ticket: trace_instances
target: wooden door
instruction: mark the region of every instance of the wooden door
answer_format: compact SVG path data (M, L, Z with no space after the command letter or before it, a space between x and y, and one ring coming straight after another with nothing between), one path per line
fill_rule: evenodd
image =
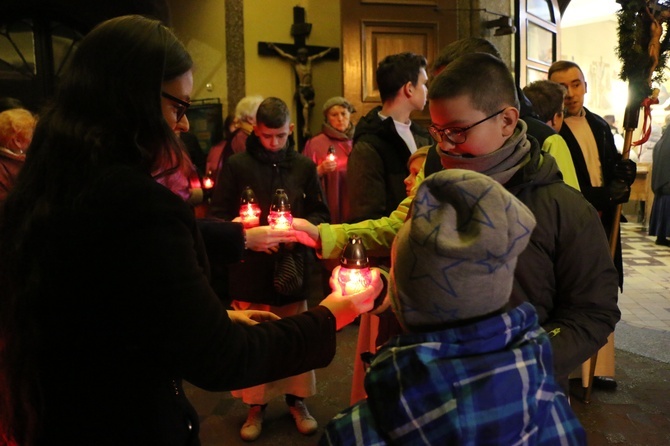
M431 65L441 48L458 37L458 10L452 6L458 2L443 0L342 0L343 71L344 95L354 106L358 112L351 118L355 122L380 103L380 96L376 85L375 74L379 62L388 55L407 51L425 55ZM412 120L425 124L430 122L427 108L412 115Z

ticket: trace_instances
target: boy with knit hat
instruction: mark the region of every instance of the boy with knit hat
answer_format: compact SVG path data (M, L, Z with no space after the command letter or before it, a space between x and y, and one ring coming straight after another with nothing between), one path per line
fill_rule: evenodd
M391 276L388 295L394 311L406 332L392 339L374 356L365 381L368 398L342 412L329 423L320 444L505 444L586 444L585 434L553 376L551 347L548 335L539 325L537 313L532 305L524 303L512 309L509 303L517 257L525 249L536 223L532 212L499 183L484 175L467 170L453 169L439 172L426 179L419 187L410 217L399 231L392 248Z

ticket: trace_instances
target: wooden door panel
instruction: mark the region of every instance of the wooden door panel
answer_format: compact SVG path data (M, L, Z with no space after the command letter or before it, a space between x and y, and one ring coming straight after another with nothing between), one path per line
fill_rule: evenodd
M403 52L411 52L424 55L435 54L434 43L436 39L436 29L435 24L398 22L394 23L366 21L362 23L363 41L363 56L362 87L361 102L370 103L374 106L380 102L380 95L376 83L375 75L377 66L386 56Z
M443 46L458 38L458 16L454 6L455 2L447 0L342 0L342 19L343 89L344 95L358 111L352 118L355 122L381 102L375 79L375 72L380 61L388 55L408 51L424 55L430 65ZM424 111L412 114L412 120L425 124L429 122L427 107Z

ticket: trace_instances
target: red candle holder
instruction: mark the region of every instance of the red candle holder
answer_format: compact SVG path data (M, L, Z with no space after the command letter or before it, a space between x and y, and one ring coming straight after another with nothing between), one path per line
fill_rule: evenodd
M293 219L291 212L290 203L287 195L284 189L277 189L273 198L268 218L268 223L272 229L283 230L287 230L291 228Z
M330 161L334 161L336 160L335 149L331 144L328 149L328 153L327 157Z
M203 189L209 190L213 188L214 186L214 181L212 177L212 173L210 170L203 178L202 185Z
M261 211L260 207L257 202L254 192L248 185L242 193L240 200L240 218L243 225L246 229L259 226L259 222Z
M371 284L372 280L367 254L360 237L355 235L350 237L348 242L340 258L340 270L337 279L342 291L342 296L353 294L364 290Z

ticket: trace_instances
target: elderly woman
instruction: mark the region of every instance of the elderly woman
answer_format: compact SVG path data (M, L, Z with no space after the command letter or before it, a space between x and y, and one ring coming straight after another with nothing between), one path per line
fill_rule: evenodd
M321 133L310 139L306 144L303 154L313 160L317 165L317 170L330 212L332 223L341 223L347 221L349 214L349 201L346 177L348 158L352 148L352 143L355 127L350 121L351 113L356 112L353 107L344 97L332 97L325 102L323 107L324 121Z

